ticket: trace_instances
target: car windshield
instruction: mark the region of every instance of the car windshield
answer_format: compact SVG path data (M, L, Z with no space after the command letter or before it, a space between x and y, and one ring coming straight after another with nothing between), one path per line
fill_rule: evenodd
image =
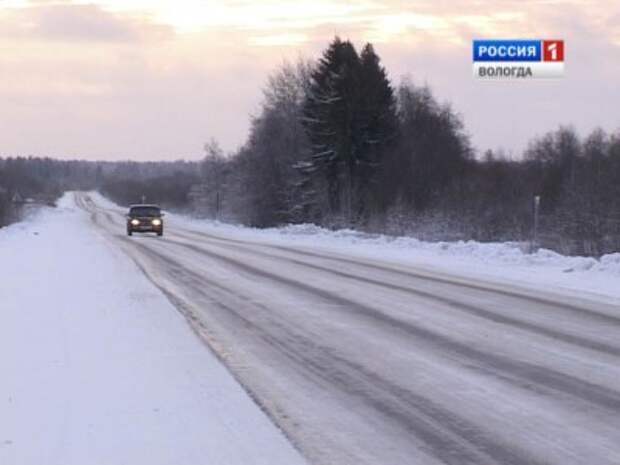
M131 207L129 214L131 216L140 216L147 217L156 216L160 216L161 214L160 208L152 206L139 206L137 207Z

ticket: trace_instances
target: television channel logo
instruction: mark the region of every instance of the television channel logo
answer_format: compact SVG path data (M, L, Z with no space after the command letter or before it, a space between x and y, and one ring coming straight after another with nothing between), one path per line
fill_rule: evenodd
M563 40L473 40L473 70L475 78L483 80L511 80L561 78L564 74L565 45Z

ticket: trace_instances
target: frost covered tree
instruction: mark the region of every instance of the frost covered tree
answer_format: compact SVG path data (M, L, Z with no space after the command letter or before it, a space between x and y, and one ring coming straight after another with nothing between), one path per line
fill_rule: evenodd
M263 91L264 96L259 113L252 118L250 131L247 141L227 162L229 169L225 171L225 180L224 199L232 211L225 211L225 216L258 227L267 227L304 220L301 187L302 174L295 167L298 162L309 155L309 143L301 121L302 104L304 100L308 83L310 65L306 62L300 61L296 64L285 63L270 75Z
M399 86L397 94L398 100L399 134L395 150L391 151L389 159L386 163L385 175L383 182L388 193L388 203L400 201L410 208L419 211L429 208L441 195L442 191L462 177L468 160L472 156L468 137L464 132L461 120L448 105L442 105L437 102L428 87L417 87L407 80Z
M361 144L356 162L358 166L356 192L356 197L358 201L356 213L357 217L367 219L368 215L379 208L382 186L378 184L380 170L384 162L384 158L388 152L394 150L398 127L398 122L396 110L396 101L392 87L385 70L380 63L380 59L371 44L366 44L360 55L361 64L360 87L359 124L361 132Z
M224 151L214 138L204 145L205 155L201 162L200 171L200 182L193 186L190 193L194 211L200 216L216 219L220 219L224 194L223 189L225 185L225 173L227 165Z
M312 145L313 152L309 162L326 181L328 208L326 215L335 217L344 213L350 220L351 210L352 194L358 151L362 144L359 121L360 71L361 66L359 57L352 43L336 37L324 53L311 76L311 81L303 111L304 117L303 122Z
M327 210L324 215L335 220L340 216L348 226L357 223L364 215L382 150L393 135L395 116L395 108L393 94L384 69L380 65L380 61L371 45L366 45L360 57L350 41L344 41L336 37L326 50L312 73L304 108L304 125L312 145L313 152L304 169L321 175L327 189Z

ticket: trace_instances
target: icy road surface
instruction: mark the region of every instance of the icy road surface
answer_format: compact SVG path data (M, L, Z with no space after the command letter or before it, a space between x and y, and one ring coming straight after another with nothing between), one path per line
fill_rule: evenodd
M87 213L75 207L73 197L63 200L64 206L41 214L35 219L0 230L0 465L302 465L305 461L197 336L179 313L118 247L101 236Z
M75 203L91 216L93 227L129 256L168 297L313 464L423 464L521 465L620 464L620 312L617 306L553 293L436 274L428 270L314 248L229 238L207 231L196 231L169 218L165 237L125 236L123 211L78 193Z

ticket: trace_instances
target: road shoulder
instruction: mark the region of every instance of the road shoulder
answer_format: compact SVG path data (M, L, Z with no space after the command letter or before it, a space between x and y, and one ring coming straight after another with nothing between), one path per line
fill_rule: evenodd
M179 313L121 251L117 250L94 229L86 213L77 209L66 196L57 209L44 211L32 219L0 234L0 288L3 297L0 330L0 366L6 367L0 387L1 416L0 421L0 463L67 465L123 463L176 464L304 464L299 454L192 331Z

